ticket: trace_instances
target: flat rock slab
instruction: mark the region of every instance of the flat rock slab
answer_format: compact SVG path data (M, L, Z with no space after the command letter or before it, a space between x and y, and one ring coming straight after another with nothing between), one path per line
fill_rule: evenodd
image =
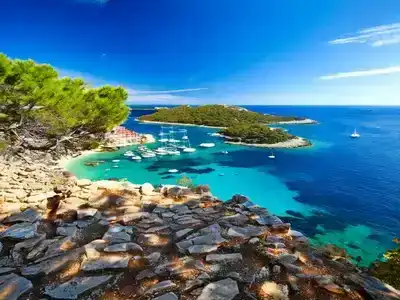
M171 292L167 293L158 297L152 299L155 300L178 300L178 296L175 294Z
M143 252L143 250L141 246L135 243L122 243L120 244L115 244L108 246L104 248L104 252Z
M211 263L231 262L234 262L243 260L242 254L238 253L232 253L228 254L208 254L206 258L206 262Z
M150 213L146 212L135 212L137 213L132 213L124 215L121 221L125 224L129 223L130 222L137 221L143 218L147 218L150 217Z
M92 260L84 260L81 265L81 269L85 271L99 271L109 269L120 269L127 268L130 260L130 256L113 255L109 255L109 256L100 257L100 258Z
M15 300L19 299L20 296L28 291L33 288L32 282L23 277L17 275L13 273L13 274L6 275L0 276L0 299Z
M45 294L53 298L58 299L77 299L80 295L109 281L113 278L113 275L109 275L107 276L103 276L81 277L77 277L54 288L47 288L46 286Z
M20 273L24 276L32 276L43 275L41 274L47 275L62 269L70 262L78 260L84 251L83 247L71 251L63 255L57 256L41 262L39 263L30 265L22 268Z
M121 243L130 242L131 241L131 237L128 233L124 232L120 231L122 232L106 232L103 237L102 239L110 243L111 244L117 244Z
M218 248L218 246L214 245L193 245L188 248L189 253L192 254L203 254L212 252L217 250Z
M234 298L238 293L239 295L239 290L236 281L233 280L229 278L227 279L226 279L211 283L206 286L202 291L200 295L197 299L198 300L211 300L209 299L218 300L230 300Z
M210 245L218 245L226 241L220 234L219 232L215 232L208 234L191 239L191 242L195 245L205 245L203 244Z
M13 239L18 240L24 240L34 238L37 233L37 225L35 224L25 222L23 223L18 223L11 226L4 231L0 234L0 239L5 238Z
M87 208L85 209L78 209L77 212L77 216L78 220L82 220L81 219L93 217L97 212L98 210L94 208Z
M165 280L154 285L148 289L145 293L146 295L157 294L163 292L169 291L169 290L177 288L177 285L173 282L170 280Z
M20 213L12 215L5 220L4 223L27 222L32 223L33 223L39 219L40 219L40 215L36 210L28 208L24 211Z
M251 225L245 227L241 227L233 226L228 230L228 236L233 237L239 237L246 238L251 239L249 238L260 236L267 232L267 230L265 227L249 226Z
M65 227L58 227L56 231L57 236L58 235L65 236L75 236L77 232L78 228L74 226L69 226Z
M7 274L18 271L14 268L10 267L2 267L4 268L0 268L0 275L4 275Z

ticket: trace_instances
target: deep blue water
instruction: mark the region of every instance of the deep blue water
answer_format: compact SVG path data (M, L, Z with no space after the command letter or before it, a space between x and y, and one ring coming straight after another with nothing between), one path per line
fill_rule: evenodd
M237 192L249 195L252 201L268 208L292 223L294 227L309 236L315 244L334 243L346 248L352 256L362 256L365 265L380 257L385 250L393 245L391 240L400 234L400 107L328 107L306 106L250 106L245 108L258 112L309 117L318 121L319 125L295 125L285 126L291 133L310 139L315 145L309 149L292 149L275 151L276 159L272 161L267 158L270 150L226 145L221 143L209 150L198 150L196 154L146 163L134 164L130 161L119 168L111 170L112 174L84 167L81 161L71 165L71 170L79 175L96 179L123 176L132 181L169 182L176 182L179 175L172 176L165 171L170 168L177 168L198 183L209 183L213 193L225 200ZM138 124L134 118L150 111L133 111L125 126L134 130L158 135L160 125ZM194 145L214 139L206 134L213 129L193 127L187 127L191 141ZM355 127L361 135L361 139L355 140L349 138ZM229 155L220 155L220 149L229 150ZM112 159L123 152L105 158Z

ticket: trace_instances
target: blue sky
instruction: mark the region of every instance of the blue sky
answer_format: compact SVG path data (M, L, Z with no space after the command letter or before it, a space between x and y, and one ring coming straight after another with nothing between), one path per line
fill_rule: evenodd
M167 0L1 0L0 9L2 13L1 24L0 52L16 58L32 58L37 61L52 64L64 75L85 77L93 85L109 83L124 85L130 92L129 102L136 103L196 104L203 103L268 104L336 104L399 105L400 99L400 2L396 0L365 1L355 0L283 0L277 1L255 0L203 0L199 1Z

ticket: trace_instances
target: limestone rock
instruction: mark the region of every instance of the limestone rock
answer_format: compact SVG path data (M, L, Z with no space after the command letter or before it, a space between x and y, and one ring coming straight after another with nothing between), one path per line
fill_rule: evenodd
M250 226L242 227L232 226L228 231L228 236L233 237L240 237L248 239L255 237L260 236L266 233L267 231L266 227Z
M85 209L78 209L77 212L77 218L80 220L86 218L90 218L94 216L97 212L98 210L94 208L87 208Z
M15 268L9 267L2 267L4 268L0 268L0 275L5 275L11 273L13 273L17 271ZM0 285L1 287L1 282Z
M102 276L80 277L76 277L71 280L61 284L54 288L46 287L45 294L53 298L58 299L77 299L80 295L101 285L109 281L113 278L113 275L109 275L107 276Z
M218 246L214 245L193 245L188 248L189 253L192 254L203 254L212 252L217 250L218 248Z
M169 291L176 288L177 286L175 283L170 280L166 280L161 282L160 282L150 287L150 288L144 293L148 295L161 293L164 292Z
M30 265L22 268L20 273L24 276L35 276L43 274L46 275L53 273L64 268L70 262L78 260L85 249L83 247L75 250L70 251L63 255L57 256L41 262L39 263Z
M84 260L81 265L81 269L85 271L99 271L109 269L123 269L128 267L129 262L130 258L129 256L115 255L110 255L102 257L92 260Z
M0 276L0 299L15 300L19 299L20 296L28 291L33 288L33 286L31 282L25 278L12 273L7 275Z
M4 222L5 223L25 222L33 223L40 218L40 215L36 210L29 208L18 214L14 214L7 218Z
M216 282L210 283L203 289L200 295L197 299L198 300L207 300L211 299L216 300L230 300L234 298L238 293L239 295L239 290L236 281L233 280L229 278L222 280Z
M131 240L131 236L125 232L111 232L109 231L105 233L102 239L109 242L110 244L114 244L130 242Z
M105 249L104 247L104 252L143 252L143 250L141 246L135 243L134 243L130 242L132 243L127 243L115 244L108 246Z
M154 190L153 184L152 186L150 183L143 183L145 184L141 185L140 190L141 194L146 195L152 195Z
M231 253L227 254L208 254L206 258L206 262L209 263L220 263L225 262L225 263L241 261L243 259L242 254L238 253Z
M274 282L270 281L265 281L261 286L261 293L266 296L270 297L270 298L276 300L289 300L288 295L288 291L287 286L279 285Z
M76 186L83 187L89 186L93 183L88 179L79 179L80 180L77 180L76 184L78 185Z
M170 292L168 293L167 293L155 298L152 299L154 300L178 300L178 299L177 295L171 292Z
M27 223L18 223L11 226L4 231L0 233L0 239L6 238L18 240L23 240L33 238L37 233L37 224Z
M77 227L73 226L69 226L65 227L58 227L56 231L57 236L58 235L65 236L75 236L77 232Z

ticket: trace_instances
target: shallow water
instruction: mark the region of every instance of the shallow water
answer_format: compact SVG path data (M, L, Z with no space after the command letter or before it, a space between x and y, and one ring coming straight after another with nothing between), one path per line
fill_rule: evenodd
M308 149L290 149L274 151L276 156L275 160L268 159L271 150L223 144L219 138L207 135L215 129L187 126L191 143L196 146L202 142L216 142L216 147L208 149L197 148L197 152L183 154L177 157L161 157L136 162L123 156L123 152L136 147L129 147L113 153L103 153L79 158L69 163L68 168L78 176L94 179L115 178L126 178L135 183L174 183L185 174L197 184L207 184L211 186L213 194L224 200L230 199L233 194L241 193L249 197L252 201L291 222L294 227L309 236L315 244L334 243L346 248L353 257L362 256L364 266L379 257L385 250L393 245L391 240L400 234L400 156L400 108L383 107L279 107L256 106L248 108L261 112L310 117L319 121L319 125L284 125L291 133L311 139L315 146ZM160 130L160 125L140 124L133 119L139 115L149 113L149 111L133 111L125 125L129 128L141 132L157 135ZM105 163L97 167L86 167L83 163L91 160L105 160ZM361 135L360 140L353 140L348 137L356 126ZM177 174L168 173L168 169L179 169ZM112 159L121 159L118 164L112 163ZM221 154L222 150L226 150L229 154Z

